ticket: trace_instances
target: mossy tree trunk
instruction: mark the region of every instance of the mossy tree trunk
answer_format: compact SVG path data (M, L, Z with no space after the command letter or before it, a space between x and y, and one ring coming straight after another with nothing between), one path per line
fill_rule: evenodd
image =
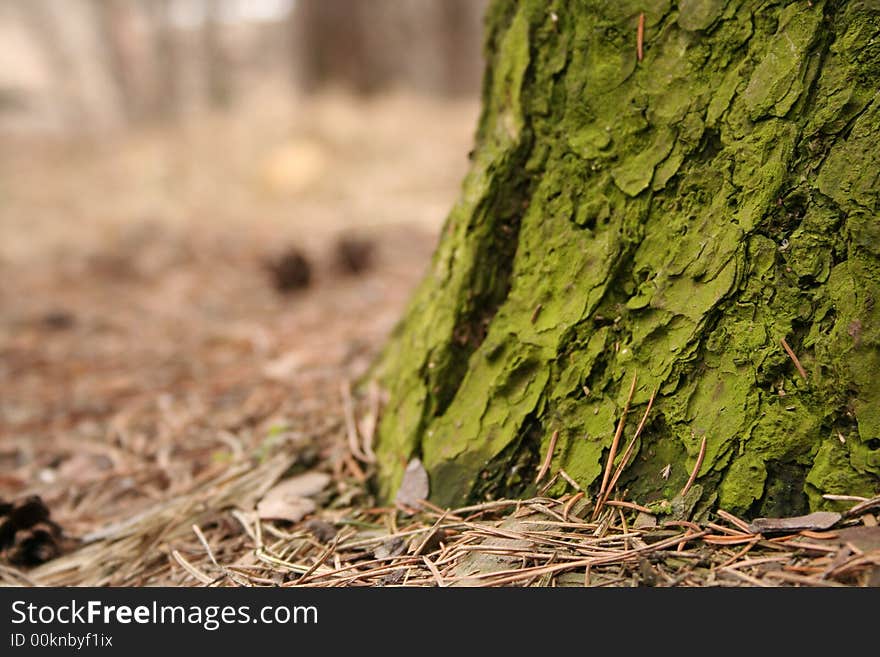
M432 265L377 369L390 395L378 435L383 494L393 496L407 459L418 455L429 473L432 499L444 506L497 495L529 494L553 433L559 431L550 472L563 469L582 486L597 487L633 375L638 379L621 446L631 437L653 390L658 393L636 453L618 485L639 503L672 498L683 488L706 438L705 456L696 481L701 503L745 514L788 514L829 505L822 494L876 495L880 478L880 173L880 3L873 1L620 0L596 1L497 0L487 13L487 70L473 165L446 225ZM644 11L644 59L637 60L637 26ZM784 339L802 364L805 380L781 344Z

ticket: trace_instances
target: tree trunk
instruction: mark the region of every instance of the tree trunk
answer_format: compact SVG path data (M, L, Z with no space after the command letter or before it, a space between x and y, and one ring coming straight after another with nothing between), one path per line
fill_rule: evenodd
M869 1L762 2L711 0L588 2L495 1L489 10L483 105L471 170L447 222L432 264L376 370L390 394L378 435L382 493L393 496L408 458L419 455L429 475L432 500L444 506L501 495L534 494L536 474L557 431L550 473L562 470L582 487L598 487L634 375L637 381L618 450L618 462L655 390L656 400L617 488L639 503L675 499L694 470L705 438L704 455L689 500L703 509L716 506L747 515L777 515L833 506L822 494L875 495L880 485L880 234L876 156L880 129L880 3ZM636 51L643 10L643 60ZM560 493L569 485L562 476L549 492Z
M479 33L485 0L343 0L298 0L296 9L291 15L291 31L297 83L309 92L325 84L340 84L359 93L374 93L398 85L432 93L448 94L471 93L479 89L479 72L481 68Z
M146 0L143 5L150 27L149 31L153 44L153 69L154 88L152 108L153 115L165 119L175 118L180 112L183 101L181 69L183 65L178 39L171 19L172 0Z
M233 95L231 83L230 59L223 37L220 16L221 3L217 0L208 0L206 7L206 16L202 31L203 54L205 65L205 74L208 99L212 107L222 109L229 109Z

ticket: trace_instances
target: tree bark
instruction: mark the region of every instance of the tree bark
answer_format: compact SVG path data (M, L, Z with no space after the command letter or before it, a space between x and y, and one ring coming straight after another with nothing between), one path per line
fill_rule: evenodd
M880 3L869 1L792 2L712 0L590 2L496 1L487 13L487 68L473 162L427 274L375 371L390 395L380 427L378 449L382 492L392 498L409 457L420 456L429 474L432 500L444 506L501 495L531 494L553 433L558 431L550 472L564 471L581 486L597 489L634 375L638 379L618 452L618 462L655 390L656 400L617 488L639 503L676 499L696 465L705 438L705 454L689 499L699 510L716 506L747 515L776 515L834 506L823 494L874 495L880 486L880 271L879 171L875 160L880 128ZM641 11L643 15L643 60L636 53ZM568 484L561 477L549 492L561 493Z

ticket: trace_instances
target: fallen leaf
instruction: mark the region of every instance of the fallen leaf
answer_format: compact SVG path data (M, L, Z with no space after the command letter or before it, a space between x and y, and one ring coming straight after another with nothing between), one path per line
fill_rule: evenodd
M269 520L282 520L290 522L297 522L317 509L317 505L312 499L293 495L286 495L264 498L257 506L257 512L260 519Z
M831 528L842 518L841 514L834 512L815 512L808 515L788 518L757 518L749 526L749 530L755 533L774 533L795 532L805 530L825 530Z
M405 470L403 478L395 499L396 502L402 505L410 507L417 507L420 500L427 499L429 494L429 483L427 473L419 458L413 458L409 462Z
M309 472L283 480L268 491L257 506L257 513L260 519L273 519L297 522L317 508L316 504L310 497L322 491L331 480L329 475L319 472Z
M305 497L310 497L320 492L330 483L331 479L330 475L321 472L311 471L282 480L266 493L264 499L268 498L273 495L289 495Z

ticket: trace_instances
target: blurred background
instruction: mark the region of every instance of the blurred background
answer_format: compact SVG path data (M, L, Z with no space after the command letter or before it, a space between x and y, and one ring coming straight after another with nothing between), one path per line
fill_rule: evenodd
M3 0L0 7L0 135L4 141L0 256L27 255L37 236L20 234L23 222L31 229L45 224L61 243L97 236L104 221L130 223L140 218L194 220L199 212L246 215L222 218L253 224L257 212L287 223L304 213L314 213L309 223L365 224L406 221L436 226L451 203L466 164L481 76L482 0ZM326 203L348 200L344 218Z
M344 443L340 388L361 378L400 317L413 288L425 272L442 223L459 193L477 121L482 70L482 0L0 0L0 502L38 493L67 531L77 536L111 519L128 516L162 498L181 494L228 465L291 441L313 445L338 468L333 452Z

